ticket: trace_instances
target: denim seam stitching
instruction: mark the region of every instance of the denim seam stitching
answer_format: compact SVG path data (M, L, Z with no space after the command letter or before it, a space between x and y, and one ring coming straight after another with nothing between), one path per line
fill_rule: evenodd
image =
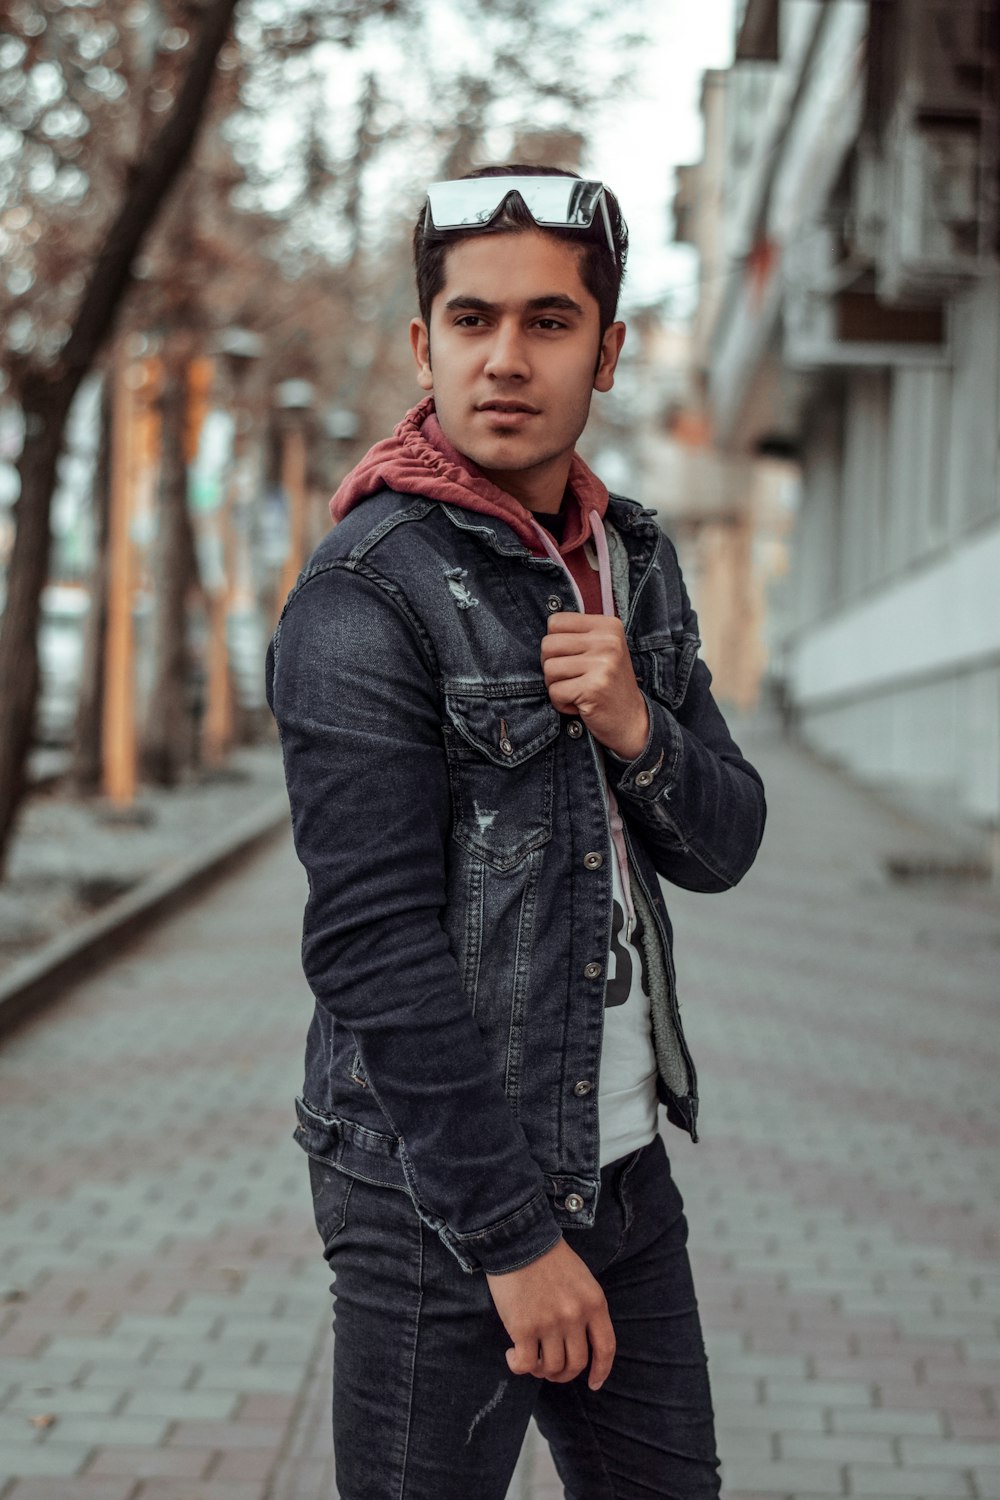
M413 1405L415 1397L415 1374L420 1321L424 1292L424 1226L418 1217L417 1223L419 1247L418 1264L418 1294L411 1355L409 1392L404 1443L402 1468L400 1477L399 1500L404 1500L406 1482L410 1432L413 1418Z
M595 1428L590 1418L582 1392L575 1382L571 1382L569 1388L578 1403L580 1414L586 1427L595 1451L602 1474L607 1485L607 1490L611 1500L616 1500L616 1493L614 1484L607 1467L605 1456L597 1437Z

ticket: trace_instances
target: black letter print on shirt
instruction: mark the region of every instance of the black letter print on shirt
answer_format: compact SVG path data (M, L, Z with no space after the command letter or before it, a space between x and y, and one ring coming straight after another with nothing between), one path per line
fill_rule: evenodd
M614 972L609 974L606 986L605 1008L624 1004L628 998L632 984L633 950L622 941L622 935L625 929L625 913L620 903L614 899L610 952L614 959ZM642 945L642 924L637 914L631 940L641 957L641 987L645 995L650 994L646 966L645 951Z

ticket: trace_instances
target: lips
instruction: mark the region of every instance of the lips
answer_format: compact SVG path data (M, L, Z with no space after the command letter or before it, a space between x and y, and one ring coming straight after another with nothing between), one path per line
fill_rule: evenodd
M481 411L489 411L504 414L518 414L535 415L539 414L538 409L526 403L512 400L495 399L478 404L476 410Z

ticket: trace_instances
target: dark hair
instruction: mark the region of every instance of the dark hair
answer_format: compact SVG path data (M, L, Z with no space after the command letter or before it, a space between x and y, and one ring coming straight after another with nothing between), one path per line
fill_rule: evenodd
M606 188L605 195L617 256L617 266L611 259L602 216L598 213L589 229L563 229L537 224L518 196L508 198L496 218L483 228L439 230L425 225L425 213L422 209L413 234L413 252L420 313L429 328L431 304L445 283L445 257L449 248L467 238L490 233L520 233L534 230L557 238L582 252L580 272L584 285L598 302L602 334L615 320L628 251L628 231L615 196ZM514 176L563 176L579 178L579 173L553 167L516 164L486 166L463 175L467 178Z

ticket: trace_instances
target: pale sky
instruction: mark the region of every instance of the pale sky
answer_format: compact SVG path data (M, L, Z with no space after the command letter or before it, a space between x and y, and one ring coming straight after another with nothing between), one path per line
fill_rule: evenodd
M591 132L592 148L584 167L614 188L629 226L631 243L624 305L655 301L673 288L678 301L677 311L688 310L694 304L697 261L692 248L668 244L672 231L671 204L674 166L701 159L702 135L699 105L700 81L704 69L730 66L733 54L734 0L655 0L648 8L645 28L652 41L636 68L636 85L631 97L596 121Z

